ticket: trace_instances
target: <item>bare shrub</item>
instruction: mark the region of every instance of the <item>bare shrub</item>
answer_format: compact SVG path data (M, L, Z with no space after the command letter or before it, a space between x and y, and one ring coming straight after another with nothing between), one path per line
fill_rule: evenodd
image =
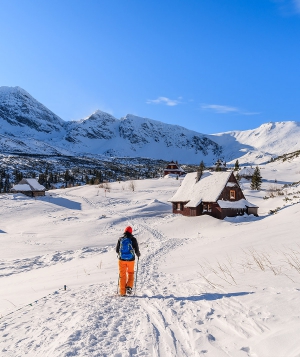
M111 188L110 183L106 181L103 181L105 182L99 184L98 187L99 188L105 189L104 190L106 196L106 192L110 192Z
M210 285L215 288L218 287L222 287L223 289L223 286L215 282L214 282L210 279L208 279L207 275L213 273L216 278L220 279L226 283L230 285L237 285L236 281L233 275L231 268L232 263L227 257L227 262L225 263L221 263L217 260L217 265L218 266L214 267L207 261L206 260L204 265L198 264L201 268L201 272L197 273Z
M278 207L273 210L271 210L270 209L269 214L276 214L279 210L280 212L281 207Z
M135 181L131 180L129 183L128 187L130 191L134 192L136 189L136 185Z
M300 251L297 251L293 249L289 249L287 252L283 252L281 253L285 256L284 257L283 261L287 264L293 269L296 270L300 275Z
M110 192L111 188L110 183L109 185L109 181L108 183L107 181L103 183L103 187L106 192Z
M284 195L284 194L281 189L279 185L275 183L273 183L269 185L266 191L267 193L266 199L267 198L273 198L280 195Z
M276 276L283 276L295 283L295 281L291 275L291 271L294 271L300 274L300 246L298 246L299 249L290 249L283 251L274 251L277 256L272 258L270 253L259 251L253 248L243 250L244 255L241 261L237 262L233 262L232 258L227 256L226 261L221 263L217 260L213 266L209 261L205 261L201 264L198 263L201 269L197 273L212 287L216 289L225 287L218 282L225 283L234 286L238 286L237 276L248 271L261 272L271 272Z

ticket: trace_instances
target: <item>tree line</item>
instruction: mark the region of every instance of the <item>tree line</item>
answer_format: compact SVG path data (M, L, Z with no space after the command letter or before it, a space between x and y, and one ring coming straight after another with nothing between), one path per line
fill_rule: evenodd
M26 171L17 169L11 170L0 166L0 193L7 193L11 191L12 186L19 183L24 178L34 178L47 189L58 187L68 187L87 184L95 185L105 182L121 181L144 178L154 178L162 174L162 168L157 166L137 165L132 165L132 167L125 165L111 165L111 167L102 169L96 168L83 168L79 167L67 168L61 171L52 171L47 164L44 171L39 173L31 169Z

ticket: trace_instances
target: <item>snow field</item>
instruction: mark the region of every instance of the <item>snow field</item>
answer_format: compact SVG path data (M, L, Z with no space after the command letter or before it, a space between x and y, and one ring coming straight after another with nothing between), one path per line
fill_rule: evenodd
M0 229L1 248L0 253L0 337L0 356L102 356L125 357L130 356L179 357L222 356L245 357L300 357L299 335L300 331L300 274L289 264L284 262L284 253L293 251L296 257L300 251L298 234L300 205L295 197L292 201L284 201L282 195L263 200L273 179L274 169L280 185L299 181L295 160L292 163L273 163L263 167L262 175L265 180L261 192L250 191L248 182L242 184L247 199L259 206L260 217L241 217L219 221L207 216L191 218L171 214L171 206L167 201L179 187L180 181L173 179L145 180L136 182L136 192L123 190L120 183L113 183L111 191L105 196L103 190L90 186L48 192L45 198L33 200L20 195L0 195L1 224ZM128 224L132 225L142 253L138 269L137 296L123 298L117 297L117 259L114 249L118 238ZM269 210L281 205L282 209L273 215L268 215ZM255 253L262 262L263 270L254 262ZM297 186L289 188L287 194L298 190ZM269 263L261 257L268 257Z

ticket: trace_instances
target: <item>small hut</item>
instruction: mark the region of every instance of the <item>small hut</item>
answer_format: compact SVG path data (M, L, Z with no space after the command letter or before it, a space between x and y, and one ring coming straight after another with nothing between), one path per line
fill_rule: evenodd
M211 168L211 170L216 171L227 171L227 166L226 162L220 159L218 159Z
M238 170L238 174L240 178L244 178L248 180L251 180L253 176L254 172L255 169L251 167L245 167L239 171Z
M46 188L42 185L40 185L36 179L32 178L23 178L18 184L13 186L11 190L11 192L16 193L21 193L25 195L30 197L45 196L45 194Z
M171 161L164 170L164 176L169 175L167 174L172 174L177 176L181 176L186 175L186 172L179 166L177 162L175 162Z

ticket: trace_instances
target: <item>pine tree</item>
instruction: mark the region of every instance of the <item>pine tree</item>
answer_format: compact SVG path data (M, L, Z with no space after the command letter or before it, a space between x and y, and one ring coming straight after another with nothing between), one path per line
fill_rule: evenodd
M234 171L239 171L239 162L237 159L235 163Z
M53 174L51 171L49 174L48 180L50 184L53 183Z
M215 170L216 172L221 171L220 165L221 163L220 164L220 159L218 159L215 163Z
M64 181L67 182L70 180L70 173L68 169L65 171L64 177Z
M44 185L45 185L46 179L45 175L42 173L40 174L39 175L38 180L39 184Z
M262 182L262 178L261 176L259 167L257 166L254 171L251 182L251 184L250 186L252 190L260 190Z
M0 169L0 194L1 192L5 192L4 189L4 183L5 175L6 177L5 171L4 169Z
M10 181L9 174L6 174L6 175L4 183L4 188L3 192L8 193L10 190L11 186Z
M205 165L203 161L203 159L200 163L199 168L202 173L205 169Z

